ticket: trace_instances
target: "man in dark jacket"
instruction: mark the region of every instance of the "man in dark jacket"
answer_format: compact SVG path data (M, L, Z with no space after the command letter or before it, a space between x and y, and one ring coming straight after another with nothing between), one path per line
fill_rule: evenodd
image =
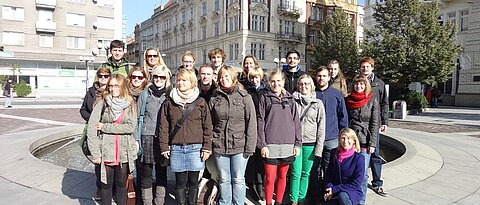
M203 97L207 102L208 104L213 93L216 88L215 84L213 81L214 73L213 68L209 65L202 65L199 70L199 75L198 86L200 90L200 97Z
M388 127L388 113L389 109L388 100L388 96L386 92L385 83L379 78L375 76L373 72L374 68L374 60L369 57L364 57L360 60L359 67L360 74L364 76L368 79L371 84L374 98L375 96L378 100L380 105L380 126L379 131L375 133L377 136L376 147L375 152L371 155L370 164L372 171L372 189L378 194L382 196L388 196L388 192L383 188L383 181L381 180L382 160L379 155L379 143L380 139L379 132L385 132L387 131Z
M329 84L331 78L329 69L325 66L322 66L316 70L317 89L316 94L317 98L321 100L325 108L326 120L325 140L322 155L322 159L315 159L312 169L311 174L309 190L309 193L311 200L318 200L317 194L318 190L325 190L319 180L320 177L323 178L329 163L331 151L337 148L338 144L338 133L344 128L348 127L348 116L343 95L340 90L332 87Z
M299 77L306 73L303 71L301 71L301 67L299 65L301 56L299 52L295 50L290 50L292 51L288 51L286 57L287 63L288 64L283 66L283 71L285 75L285 83L284 87L289 93L293 94L294 91L296 91L297 83Z
M125 51L125 45L122 41L118 40L113 40L110 45L110 49L111 57L109 57L106 63L103 63L101 67L108 67L110 70L112 74L114 74L118 73L124 76L124 77L128 77L127 76L132 67L124 57ZM95 81L99 80L96 77Z

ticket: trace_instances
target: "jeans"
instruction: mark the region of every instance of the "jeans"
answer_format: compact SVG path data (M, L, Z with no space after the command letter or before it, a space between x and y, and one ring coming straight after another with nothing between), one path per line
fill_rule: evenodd
M382 160L380 157L379 153L380 149L379 144L380 136L377 132L377 139L375 152L371 154L370 164L372 172L372 186L375 187L383 186L383 182L381 179L382 164Z
M12 104L13 98L13 94L10 94L10 97L6 97L5 106L6 108L11 106Z
M293 202L304 202L308 188L309 183L310 173L314 160L314 154L313 154L315 146L301 146L301 150L299 155L291 166L290 173L290 200Z
M365 158L365 166L364 179L361 186L362 188L362 194L363 194L362 198L359 203L360 204L365 204L366 200L367 189L368 185L368 171L370 159L370 155L372 154L369 154L367 149L361 149L360 155L361 153Z
M219 172L219 183L220 197L217 205L225 205L229 204L238 205L243 205L245 200L246 193L245 174L246 167L248 160L248 155L241 153L233 155L225 155L214 153L215 161L217 167Z
M325 205L352 205L352 203L350 199L348 194L345 192L341 191L333 198L325 202Z

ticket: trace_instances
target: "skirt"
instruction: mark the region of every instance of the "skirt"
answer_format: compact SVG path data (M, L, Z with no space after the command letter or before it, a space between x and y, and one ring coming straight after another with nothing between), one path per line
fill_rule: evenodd
M154 164L159 163L162 157L161 157L158 137L156 137L152 135L142 135L141 139L142 143L142 154L140 157L140 161L146 163L150 164Z
M170 145L170 165L172 172L198 171L201 171L205 166L205 162L201 158L201 154L202 144L190 144L186 145Z

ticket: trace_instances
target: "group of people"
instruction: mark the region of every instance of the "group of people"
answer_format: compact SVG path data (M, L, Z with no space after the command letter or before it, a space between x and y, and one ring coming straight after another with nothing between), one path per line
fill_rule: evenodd
M210 51L208 56L212 63L195 68L195 55L187 51L182 57L182 65L173 80L171 71L162 60L158 49L150 48L145 51L144 67L131 67L123 57L124 43L115 39L110 46L112 56L97 71L96 81L86 94L80 113L87 122L87 138L93 161L96 165L97 195L102 204L111 204L113 195L118 204L125 204L127 199L125 184L128 174L136 169L143 204L165 204L168 165L175 176L175 199L177 204L197 204L199 192L199 179L206 176L217 182L220 192L217 204L244 204L247 194L254 200L265 200L267 204L281 204L286 193L291 204L313 204L323 201L334 204L365 204L368 176L367 169L371 163L373 175L372 189L382 195L387 196L380 178L381 160L378 155L379 149L379 131L387 131L388 102L383 82L373 74L374 62L370 57L361 58L359 65L360 74L354 78L348 92L345 79L336 60L317 69L315 79L303 72L299 66L301 54L293 49L286 54L287 64L281 69L273 69L267 76L254 56L245 56L243 63L243 73L237 73L233 67L224 65L225 52L218 48ZM286 190L288 182L290 189Z

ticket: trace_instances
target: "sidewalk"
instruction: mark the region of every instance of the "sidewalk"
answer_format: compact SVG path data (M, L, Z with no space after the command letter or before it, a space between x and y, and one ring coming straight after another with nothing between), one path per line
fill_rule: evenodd
M400 141L406 146L407 150L402 157L384 165L383 175L385 188L390 192L390 197L381 197L370 190L366 200L368 204L390 205L417 204L477 204L480 198L480 127L478 121L480 117L480 108L461 108L445 107L437 109L431 109L427 112L412 116L408 116L406 120L392 120L392 125L407 122L412 124L402 124L403 128L390 128L386 135ZM8 132L5 127L0 127L0 155L4 156L0 160L0 190L0 197L5 204L95 204L90 198L94 193L94 175L57 166L38 160L30 154L30 145L49 133L68 132L81 128L82 121L78 119L73 119L79 113L74 109L44 109L32 110L16 109L10 110L2 110L1 113L10 117L0 116L0 123L15 121L19 126L18 132ZM35 124L39 129L29 129L30 125ZM466 133L461 127L471 128ZM15 119L14 116L28 117ZM36 122L34 118L42 119Z

